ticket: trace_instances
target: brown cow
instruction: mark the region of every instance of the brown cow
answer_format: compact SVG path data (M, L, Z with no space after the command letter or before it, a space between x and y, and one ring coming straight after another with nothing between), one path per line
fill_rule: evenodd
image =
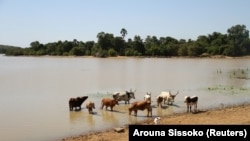
M84 101L88 98L88 96L84 96L82 97L70 98L69 103L69 108L71 112L75 107L75 110L81 110L81 106Z
M92 101L88 101L86 104L86 108L88 109L89 113L89 114L93 113L93 109L95 109L95 105Z
M144 100L142 101L136 101L132 103L128 109L129 110L129 114L130 116L132 111L134 111L135 116L137 116L137 112L138 110L145 111L143 110L147 109L147 117L149 117L149 113L152 118L152 111L151 102L148 100Z
M113 99L109 98L103 98L102 101L101 108L102 110L105 105L106 107L106 111L109 106L111 109L111 111L113 111L113 107L116 105L119 105L118 100Z

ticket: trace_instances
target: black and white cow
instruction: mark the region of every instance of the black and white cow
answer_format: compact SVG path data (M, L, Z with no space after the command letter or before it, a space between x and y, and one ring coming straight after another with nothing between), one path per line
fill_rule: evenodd
M132 89L129 90L131 91L116 92L115 91L113 95L113 99L114 99L118 101L125 101L125 104L129 104L130 103L130 99L133 99L131 98L135 99L135 91L137 90L132 91Z
M187 112L192 112L192 106L194 106L194 111L197 112L198 97L199 96L195 96L189 97L191 96L185 96L184 100L185 98L184 103L186 103L187 107Z

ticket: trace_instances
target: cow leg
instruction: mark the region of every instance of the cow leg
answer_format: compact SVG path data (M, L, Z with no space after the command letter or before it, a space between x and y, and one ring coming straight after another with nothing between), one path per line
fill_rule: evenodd
M79 111L79 108L77 107L75 107L75 111Z
M73 109L73 105L71 104L69 104L69 108L71 112Z
M148 115L149 117L149 113L152 118L152 107L149 107L148 110Z
M135 116L137 116L137 110L134 110Z
M194 107L195 112L197 112L197 104L195 104Z
M113 111L113 107L111 105L111 111Z
M147 112L147 117L149 117L150 109L148 107Z
M189 104L187 106L187 112L189 112L191 108Z

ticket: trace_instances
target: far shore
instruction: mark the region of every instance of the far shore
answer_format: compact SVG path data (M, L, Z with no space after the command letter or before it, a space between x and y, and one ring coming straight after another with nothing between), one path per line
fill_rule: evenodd
M211 55L201 56L203 55L197 56L113 56L103 57L89 56L91 55L87 56L62 56L46 55L36 56L32 56L26 55L28 56L23 55L25 56L8 56L11 57L47 57L64 58L119 58L117 59L124 58L195 58L199 59L203 58L220 59L233 59L244 58L248 59L250 58L249 54L248 56L236 56L236 57L220 55ZM1 54L4 55L5 57L5 54Z

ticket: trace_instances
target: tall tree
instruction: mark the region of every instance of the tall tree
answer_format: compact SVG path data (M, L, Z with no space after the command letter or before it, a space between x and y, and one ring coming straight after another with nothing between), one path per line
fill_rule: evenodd
M120 32L122 36L123 40L127 34L127 30L124 28L122 28Z
M127 34L127 30L124 28L122 28L120 32L122 36L123 41L124 39ZM120 55L125 55L126 46L124 41L123 46L120 50Z
M244 55L246 51L245 50L244 46L243 48L243 43L247 40L249 39L249 31L247 30L245 25L237 25L233 26L227 30L228 34L228 38L230 43L231 43L231 49L233 54L229 54L229 55L236 56L240 55Z

